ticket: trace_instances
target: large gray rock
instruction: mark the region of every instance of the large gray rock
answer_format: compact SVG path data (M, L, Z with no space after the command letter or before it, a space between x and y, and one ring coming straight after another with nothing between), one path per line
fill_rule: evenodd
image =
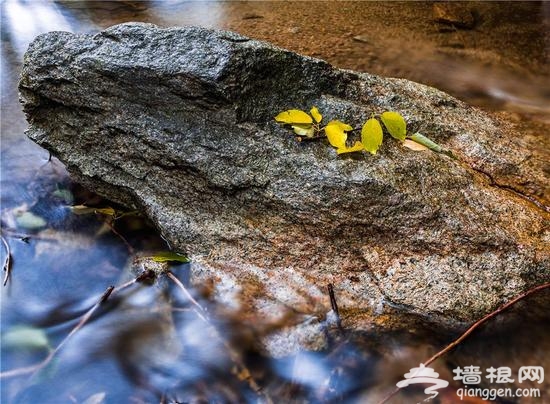
M408 81L334 69L323 61L309 58L231 33L192 27L162 29L152 25L132 23L115 26L93 36L54 32L39 36L26 53L20 86L21 98L30 124L28 136L60 158L77 180L110 199L145 211L173 247L193 257L192 279L196 285L209 284L214 297L253 323L282 320L295 313L294 323L308 319L308 328L325 318L330 307L324 286L333 282L345 326L363 331L372 327L401 328L434 322L444 329L461 327L533 285L550 280L547 162L540 153L525 148L512 124L492 117L437 90ZM404 115L411 129L420 131L453 151L457 159L431 152L412 152L388 137L376 156L361 154L340 156L324 141L297 142L290 132L275 123L272 116L288 108L308 109L315 104L324 115L324 122L338 118L358 127L372 114L394 109ZM300 343L312 333L292 334Z

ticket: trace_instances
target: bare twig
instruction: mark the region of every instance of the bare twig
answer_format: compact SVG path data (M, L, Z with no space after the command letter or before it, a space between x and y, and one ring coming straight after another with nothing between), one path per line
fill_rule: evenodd
M127 241L125 237L116 230L113 224L108 218L104 223L109 227L111 231L123 241L127 248L130 255L134 255L135 251L131 244Z
M73 335L81 329L90 319L96 311L112 294L120 291L132 285L139 280L135 279L115 288L114 286L108 287L93 306L84 314L78 323L70 332L58 345L55 349L53 349L43 361L35 365L27 367L14 369L12 370L0 373L0 378L6 378L20 376L28 374L36 374L41 369L48 365L54 357Z
M492 312L483 317L471 325L463 334L440 351L433 355L433 356L423 363L424 366L427 366L450 351L463 341L474 331L482 325L499 314L512 306L516 303L535 293L545 289L550 288L550 282L549 282L530 289L504 304ZM378 404L383 404L390 400L393 396L399 392L400 388L396 388Z
M3 266L3 270L5 273L3 281L3 286L6 286L11 274L11 251L9 245L3 235L2 234L1 239L3 244L6 251L6 255Z
M171 271L167 271L166 274L182 291L186 297L202 314L206 314L205 311L201 305L195 300L187 289L183 284ZM202 319L206 320L206 317Z
M336 320L336 324L340 332L344 333L343 325L342 327L341 319L334 291L333 286L330 282L327 286L328 291L332 310L335 314Z

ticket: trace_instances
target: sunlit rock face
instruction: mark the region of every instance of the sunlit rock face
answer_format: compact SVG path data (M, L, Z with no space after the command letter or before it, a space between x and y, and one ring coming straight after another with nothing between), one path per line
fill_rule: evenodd
M298 324L309 331L293 334L292 344L320 346L318 325L326 319L330 306L325 285L333 283L344 326L357 330L404 329L435 323L440 330L456 329L488 312L511 297L550 278L548 162L526 149L512 123L490 116L435 89L412 82L335 69L323 61L302 56L228 32L195 28L160 28L147 24L130 23L112 27L93 36L54 32L37 37L26 53L20 85L21 99L30 124L28 136L64 161L75 179L108 198L146 212L173 247L192 257L192 282L209 290L213 299L251 324ZM338 156L325 140L297 142L290 131L274 123L273 115L290 108L308 109L315 104L324 116L323 123L337 118L359 128L369 116L389 110L399 111L408 121L409 130L423 133L453 152L455 159L442 154L410 151L388 136L376 156L359 153Z

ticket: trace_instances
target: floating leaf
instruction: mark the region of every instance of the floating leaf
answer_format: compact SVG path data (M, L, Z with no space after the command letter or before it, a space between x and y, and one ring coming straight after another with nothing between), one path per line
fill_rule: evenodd
M294 131L298 136L302 136L310 138L314 136L315 130L311 125L306 124L300 125L292 125L292 127Z
M151 259L156 262L176 262L187 263L191 261L186 257L185 256L175 252L165 251L161 252L158 252L151 256Z
M16 222L18 226L27 229L32 230L41 228L46 226L47 222L41 217L31 212L27 211L16 217Z
M351 147L347 147L339 148L337 150L337 154L341 154L346 153L356 152L364 150L364 147L362 143L358 141Z
M443 152L444 150L442 147L430 139L423 135L419 133L416 133L410 136L409 135L409 139L426 147L436 152Z
M337 120L329 122L324 129L330 144L334 147L339 148L346 148L347 133L344 132L354 129L349 125Z
M415 151L421 151L430 150L427 147L410 139L405 139L403 143L401 144L405 147Z
M288 124L313 124L313 118L305 112L300 110L292 109L290 110L284 111L278 114L274 119L278 122Z
M83 400L82 404L103 404L105 401L106 394L105 392L101 392L99 393L93 394L93 395L89 397L84 401Z
M85 214L98 213L103 214L109 216L115 216L116 212L114 208L110 207L101 208L97 208L89 207L85 205L77 205L69 207L74 214L81 215Z
M381 119L391 136L399 140L404 140L406 136L406 123L404 119L400 114L396 112L392 112L388 111L381 114Z
M322 120L322 116L319 112L318 108L314 106L314 107L311 108L310 113L316 123L320 123Z
M95 213L95 208L93 208L83 205L75 205L70 207L71 211L75 214L79 215L90 214Z
M361 140L364 147L369 152L374 155L377 151L382 143L383 139L383 131L381 126L378 120L374 118L371 118L364 123L361 133Z
M95 209L95 212L109 216L115 216L116 214L116 210L111 207L107 207L105 208L101 208Z
M25 326L14 326L2 335L2 345L6 347L26 349L49 349L50 345L45 332L41 329Z

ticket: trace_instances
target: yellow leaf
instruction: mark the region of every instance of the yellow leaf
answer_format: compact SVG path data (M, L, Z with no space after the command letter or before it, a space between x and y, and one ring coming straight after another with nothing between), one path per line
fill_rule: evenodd
M405 140L406 134L406 123L404 119L400 114L396 112L389 112L385 112L381 115L381 119L391 136L399 140Z
M114 209L110 207L107 207L105 208L94 209L96 213L100 213L109 216L115 216L116 212L115 209Z
M362 143L358 141L353 145L354 146L347 148L349 147L338 148L337 150L337 154L341 154L345 153L356 152L364 150L364 147Z
M347 134L345 132L353 129L351 126L337 120L335 120L328 123L325 128L325 132L330 144L338 149L346 147Z
M410 139L405 139L403 143L403 146L415 151L422 151L429 150L429 148Z
M314 107L311 108L310 113L313 118L316 121L314 122L320 123L322 120L322 116L319 112L318 108L314 106Z
M109 207L103 208L99 208L89 207L85 205L77 205L69 207L73 213L79 215L95 213L100 213L109 216L115 216L116 212L113 208Z
M278 114L274 119L278 122L288 124L312 124L313 122L312 117L305 112L300 110L292 109L290 110L284 111Z
M383 133L382 128L378 120L374 118L370 118L372 119L367 120L362 129L361 136L362 143L365 149L374 155L377 151L382 143L383 137Z
M302 125L292 125L292 127L295 133L299 136L303 136L308 137L310 138L314 136L315 130L311 125L304 124Z

